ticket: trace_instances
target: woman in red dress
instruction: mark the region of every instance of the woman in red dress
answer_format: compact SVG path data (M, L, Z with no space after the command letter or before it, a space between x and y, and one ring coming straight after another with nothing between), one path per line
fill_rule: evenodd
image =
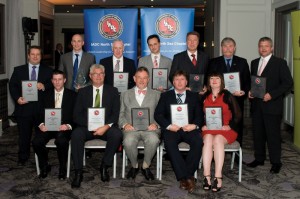
M237 137L238 123L242 116L238 104L235 99L233 95L228 91L224 89L225 87L223 75L219 73L211 73L208 77L207 82L208 90L203 99L204 114L207 107L222 107L222 121L223 123L219 130L209 130L206 124L202 127L203 147L202 153L204 174L203 189L208 190L212 189L212 191L216 192L221 190L222 184L222 169L224 161L225 154L224 149L224 145L228 143L233 143ZM211 182L211 166L212 158L214 158L215 164L215 173L213 182Z

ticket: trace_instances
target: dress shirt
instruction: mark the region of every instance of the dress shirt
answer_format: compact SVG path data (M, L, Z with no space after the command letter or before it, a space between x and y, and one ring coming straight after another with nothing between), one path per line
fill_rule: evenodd
M145 97L145 95L143 93L139 94L138 90L142 90L147 91L147 87L144 89L140 89L137 87L135 87L135 97L139 105L141 106L143 101Z
M188 55L191 61L193 60L192 54L196 55L195 56L195 58L198 62L197 51L193 52L195 53L192 53L187 50Z
M75 54L78 54L78 68L79 68L82 56L83 52L84 51L77 52L75 53L73 50L73 67L76 59L76 55Z
M123 56L119 58L116 58L114 55L113 58L113 69L114 69L117 63L117 60L120 60L119 65L119 72L123 72L124 68L123 64L124 66Z
M157 59L157 66L158 64L157 68L161 67L159 66L160 60L160 56L161 58L160 53L156 54L151 53L152 64L153 63L154 65L155 60L155 56L157 56L156 61Z
M261 71L260 70L260 68L262 65L263 59L265 62L265 66L266 66L268 62L272 55L271 53L270 55L269 55L265 57L261 57L258 65L258 69L257 72Z
M33 69L31 68L34 66L36 66L35 70L36 72L36 80L38 80L39 67L40 65L41 64L33 65L31 63L28 64L29 68L29 79L30 81L31 74Z
M59 103L56 105L59 106L54 108L61 108L63 96L64 88L59 92L58 92L55 90L55 92L54 99L56 103L56 97L58 93L61 94L59 96Z
M184 94L180 97L181 99L183 104L184 102L185 104L186 96L186 91L185 91L182 93L179 94ZM175 90L177 89L173 90L175 91L176 98L177 98L177 94L178 94L180 93Z
M100 107L102 107L102 103L103 89L103 85L98 88L94 86L93 87L93 108L95 105L95 100L97 92L96 89L99 89L100 101Z

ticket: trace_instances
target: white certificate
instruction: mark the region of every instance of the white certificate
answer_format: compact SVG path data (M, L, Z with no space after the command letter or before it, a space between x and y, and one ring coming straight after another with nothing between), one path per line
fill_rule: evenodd
M38 96L37 81L22 81L22 97L26 99L25 100L29 102L30 101L38 101Z
M222 128L222 107L206 107L205 109L205 113L206 125L209 131L210 130L221 130Z
M168 69L166 68L153 68L152 71L152 89L156 89L160 87L164 88L162 89L167 89L168 87Z
M105 118L105 108L88 108L88 130L90 131L94 131L98 128L104 126Z
M186 104L171 104L171 118L172 124L176 124L177 126L182 127L188 124L188 105Z
M128 73L118 72L114 72L114 79L113 86L117 88L118 90L118 92L123 92L127 90L128 90Z
M234 93L235 91L239 91L241 90L240 83L240 77L239 72L232 72L230 73L225 73L223 74L224 78L225 87L229 92Z
M61 124L61 109L45 109L45 125L48 131L59 131L59 128Z

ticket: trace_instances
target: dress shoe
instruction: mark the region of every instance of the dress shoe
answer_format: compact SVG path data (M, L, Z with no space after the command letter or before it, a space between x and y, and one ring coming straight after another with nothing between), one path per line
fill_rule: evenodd
M146 179L146 180L150 181L148 180L154 180L154 176L149 168L143 169L144 168L141 169L142 173Z
M40 171L39 179L40 178L42 178L43 179L47 177L49 171L50 173L51 169L51 165L47 165L43 167Z
M220 191L222 187L217 185L220 183L219 182L218 180L223 180L223 178L221 177L215 177L213 182L212 189L213 192L219 192Z
M75 175L73 180L71 184L71 187L74 188L79 188L81 183L83 179L83 177L82 170L75 170Z
M195 189L195 179L196 178L193 177L189 178L186 180L187 184L187 189L189 193L193 193Z
M58 176L59 180L65 180L66 178L66 169L61 167L59 169L59 175Z
M105 181L109 182L110 178L108 171L108 166L102 164L100 167L100 171L101 179L103 182L107 182Z
M278 164L272 164L272 166L270 170L270 173L275 174L279 173L282 166L282 164L280 163Z
M131 179L135 179L135 178L139 171L139 168L137 168L131 167L131 168L127 174L126 178L128 179L133 178Z
M264 162L258 161L256 159L250 163L247 164L248 167L250 167L254 168L260 165L264 165Z
M180 179L180 184L179 188L182 189L187 190L188 187L186 179L182 179L181 181Z

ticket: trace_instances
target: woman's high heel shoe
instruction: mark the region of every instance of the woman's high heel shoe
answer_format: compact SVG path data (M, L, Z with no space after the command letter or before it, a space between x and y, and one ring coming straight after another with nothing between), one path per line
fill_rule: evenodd
M208 176L204 176L203 185L203 189L206 190L210 190L211 189L211 185L208 183L208 179L206 178L210 177L208 178L212 177L209 175Z
M218 179L222 180L224 178L220 177L215 177L213 182L212 189L213 192L219 192L221 189L221 185L219 188L218 185Z

